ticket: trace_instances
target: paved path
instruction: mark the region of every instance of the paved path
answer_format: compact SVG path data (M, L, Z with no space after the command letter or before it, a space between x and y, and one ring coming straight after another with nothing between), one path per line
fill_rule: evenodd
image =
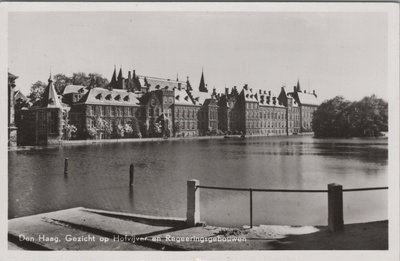
M375 222L349 225L345 225L345 232L339 233L330 233L325 227L299 226L259 226L252 229L237 229L208 226L187 227L184 218L165 218L80 208L74 208L59 211L8 220L8 250L15 250L137 250L142 251L153 250L253 250L316 249L387 249L388 241L388 230L387 221Z

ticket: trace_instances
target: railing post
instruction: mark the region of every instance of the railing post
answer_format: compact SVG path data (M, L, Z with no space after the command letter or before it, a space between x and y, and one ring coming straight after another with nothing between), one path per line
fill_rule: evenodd
M250 191L250 228L253 228L253 192L251 188Z
M328 184L328 226L330 231L333 232L343 231L344 229L343 212L343 196L342 185L331 183L332 184Z
M198 180L194 179L187 181L187 219L186 221L188 226L194 226L198 223L200 222L200 214L199 197L200 195L199 190L200 189L196 187L200 184Z
M130 164L129 177L129 186L132 187L134 183L134 165L132 164Z
M68 158L65 158L64 165L64 175L67 175L68 173Z

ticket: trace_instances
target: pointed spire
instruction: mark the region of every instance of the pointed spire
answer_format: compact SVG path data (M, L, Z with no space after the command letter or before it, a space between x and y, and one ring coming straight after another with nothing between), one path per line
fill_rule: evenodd
M114 69L112 77L110 82L108 86L106 87L110 90L116 87L117 80L116 77L116 67L114 64Z
M41 105L41 107L54 108L60 108L62 107L53 83L51 73L48 80L48 85L45 90L43 95L43 99Z
M193 90L189 81L189 76L187 76L187 80L186 83L187 89L188 91L192 91Z
M298 77L297 86L296 84L297 90L299 93L301 90L299 80L299 79Z
M119 73L117 78L117 82L116 89L125 89L124 86L124 79L122 75L122 67L120 67Z
M118 80L119 80L123 78L122 75L122 68L121 66L119 72L118 76Z
M176 81L179 81L178 72L177 74Z
M53 82L52 78L52 74L51 71L48 79L48 82L49 84Z
M203 69L202 67L202 71L199 87L199 91L202 92L208 92L208 90L207 90L204 78L204 74Z

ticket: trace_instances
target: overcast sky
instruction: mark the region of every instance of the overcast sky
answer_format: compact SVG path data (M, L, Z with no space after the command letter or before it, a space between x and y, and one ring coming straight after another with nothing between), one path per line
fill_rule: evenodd
M175 12L120 12L116 13L86 12L73 13L69 12L57 12L49 13L9 13L9 72L18 76L17 87L27 94L32 83L38 80L47 81L51 67L52 74L61 73L69 75L73 72L97 72L110 79L115 64L118 69L122 66L124 76L127 77L127 71L135 69L138 74L175 79L178 72L181 81L188 75L193 86L198 87L202 68L209 88L215 87L222 92L225 87L242 86L246 83L254 89L270 90L274 93L279 93L282 84L291 90L299 78L303 89L315 90L323 100L338 95L342 95L351 100L359 99L372 93L387 100L388 89L387 20L385 13L243 13L205 12L201 13Z

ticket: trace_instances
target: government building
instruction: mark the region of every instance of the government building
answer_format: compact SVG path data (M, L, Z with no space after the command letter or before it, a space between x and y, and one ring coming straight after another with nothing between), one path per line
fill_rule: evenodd
M319 103L316 91L308 92L302 90L298 81L291 91L282 86L279 95L275 95L270 91L254 89L246 84L242 88L234 87L225 89L224 93L217 93L215 89L209 90L202 71L199 86L193 87L188 78L184 81L147 76L137 74L135 70L129 71L126 78L120 68L118 76L115 67L110 82L106 87L96 87L93 80L88 86L72 85L66 86L62 93L57 93L50 77L42 99L28 109L19 110L18 116L18 145L35 145L58 144L64 140L160 137L188 137L210 135L235 134L246 135L292 135L312 131L312 116Z

